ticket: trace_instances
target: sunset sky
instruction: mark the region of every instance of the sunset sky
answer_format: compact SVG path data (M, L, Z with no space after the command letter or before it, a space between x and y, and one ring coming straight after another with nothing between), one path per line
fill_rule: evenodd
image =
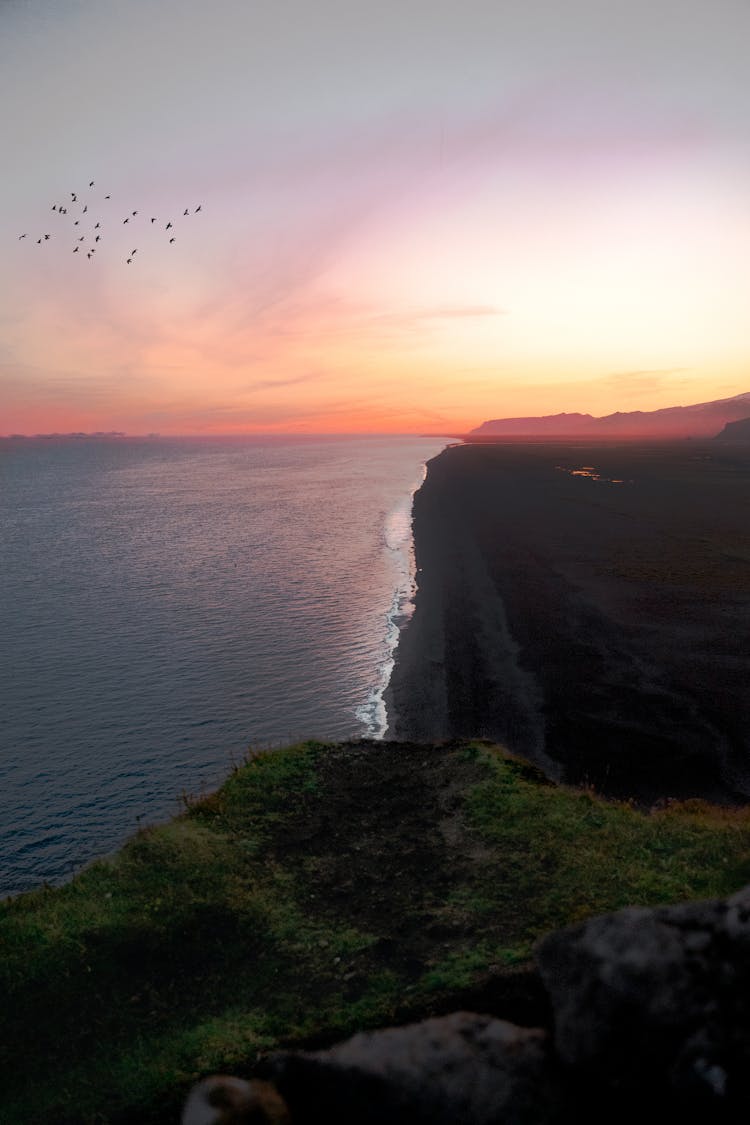
M601 413L697 402L750 390L750 79L750 5L744 0L383 0L377 4L346 0L3 0L0 10L0 434L115 429L133 433L444 431L467 429L491 417L570 411Z

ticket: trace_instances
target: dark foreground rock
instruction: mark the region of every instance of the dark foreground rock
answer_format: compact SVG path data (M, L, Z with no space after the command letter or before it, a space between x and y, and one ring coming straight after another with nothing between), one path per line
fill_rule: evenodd
M750 1119L750 887L729 899L652 909L628 909L549 936L539 946L536 961L551 998L555 1022L555 1044L558 1057L583 1085L615 1091L629 1104L640 1104L646 1091L651 1101L679 1107L681 1115L704 1115L712 1121L728 1111L737 1120Z
M416 1125L455 1125L458 1121L477 1125L512 1125L553 1120L561 1098L546 1032L539 1029L528 1029L486 1016L460 1012L401 1028L360 1034L328 1051L280 1054L270 1060L267 1072L291 1108L293 1122L353 1122L369 1125L385 1121Z
M463 1012L407 1026L358 1035L325 1051L276 1052L257 1067L260 1083L250 1083L240 1100L230 1078L227 1091L218 1079L204 1117L197 1113L194 1093L188 1125L232 1125L289 1120L296 1125L387 1122L394 1125L548 1125L611 1122L745 1123L750 1119L750 891L750 886L728 899L650 909L629 908L550 935L539 944L535 960L549 995L554 1021L554 1036L539 1028L519 1027L503 1019Z

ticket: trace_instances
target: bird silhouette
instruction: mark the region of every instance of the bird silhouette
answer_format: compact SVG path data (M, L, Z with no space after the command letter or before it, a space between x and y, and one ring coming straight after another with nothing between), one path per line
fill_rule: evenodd
M99 241L101 236L99 235L98 234L95 238L95 242L97 242Z
M131 252L131 257L135 255L137 253L137 249L133 249Z
M84 205L82 213L84 213L84 215L87 211L88 210L87 205Z
M195 213L197 213L201 211L202 209L202 205L199 205L196 209Z
M132 258L128 258L127 260L127 264L130 264L132 262Z
M79 225L79 221L77 219L75 222L74 220L74 225Z
M189 215L189 209L186 208L183 213L184 217L185 216Z
M84 241L85 240L85 236L81 236L78 240L80 242Z
M123 225L124 224L129 222L129 218L125 218L123 221Z
M87 257L89 260L92 256L92 254L91 252L87 252Z
M52 205L52 208L50 208L54 211L58 210L57 209L56 205Z
M71 192L71 198L73 202L77 202L77 196L76 194Z
M37 241L37 244L41 244L42 240L40 237Z
M171 222L168 222L165 228L167 230L168 230L173 227Z
M155 216L154 218L153 216L150 220L151 223L153 224L156 220Z
M79 247L77 245L72 252L75 253L79 251Z
M89 183L89 187L93 187L94 185L94 181L90 181Z
M50 239L50 235L49 234L45 234L44 237L45 240L49 240Z
M173 237L169 239L170 244L175 242L175 237Z
M100 224L98 221L95 225L94 229L98 229L100 228Z
M136 216L138 213L137 209L136 211L131 212L132 216Z
M19 236L18 237L18 241L27 237L27 233L24 233Z
M112 197L108 194L109 195L105 195L105 199L107 199L107 200L111 198Z

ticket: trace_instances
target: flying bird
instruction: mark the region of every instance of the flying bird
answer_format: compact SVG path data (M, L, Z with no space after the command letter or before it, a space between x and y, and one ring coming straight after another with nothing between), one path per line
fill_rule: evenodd
M85 236L81 236L78 240L80 242L84 241L85 240Z
M111 198L111 197L109 194L105 196L105 200L106 198L107 200Z
M44 237L45 240L49 240L50 239L50 235L49 234L45 234Z
M78 252L80 248L77 245L72 252L74 253Z
M185 216L189 215L189 209L186 208L183 213L184 217Z
M77 202L77 196L76 194L71 192L71 197L73 202Z
M136 216L138 213L137 209L136 211L131 212L132 216Z
M99 241L101 236L99 235L98 234L95 238L95 242L97 242Z
M169 239L170 244L175 242L175 237L173 237Z
M123 225L124 224L129 222L129 218L125 218L123 221Z
M57 206L56 205L52 205L52 210L55 211L57 210Z
M150 220L151 223L153 224L156 220L155 216L154 218L153 216Z
M133 249L131 252L131 256L133 256L137 253L137 249Z
M130 264L132 262L132 258L128 258L127 260L127 264Z
M165 228L167 230L168 230L173 227L171 222L168 222Z
M37 244L41 244L42 240L40 237L37 241Z
M84 215L87 211L88 210L87 205L84 205L82 213L84 213Z
M92 256L92 252L87 252L87 257L89 260Z
M27 237L27 233L23 233L23 234L19 236L19 240L23 239Z
M74 225L79 225L79 221L77 219L75 222L74 220Z
M199 205L196 209L195 213L197 213L201 211L202 209L202 205Z
M94 185L94 181L90 181L89 183L89 187L93 187Z

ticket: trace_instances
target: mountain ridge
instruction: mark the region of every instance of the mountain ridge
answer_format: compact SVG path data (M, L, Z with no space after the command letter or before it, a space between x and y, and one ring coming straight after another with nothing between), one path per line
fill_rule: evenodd
M536 437L540 436L579 437L611 436L635 438L644 437L714 437L727 423L744 420L750 415L750 391L729 398L694 404L663 408L653 411L619 411L600 417L578 412L538 416L492 419L471 430L468 436L481 438L491 436Z

